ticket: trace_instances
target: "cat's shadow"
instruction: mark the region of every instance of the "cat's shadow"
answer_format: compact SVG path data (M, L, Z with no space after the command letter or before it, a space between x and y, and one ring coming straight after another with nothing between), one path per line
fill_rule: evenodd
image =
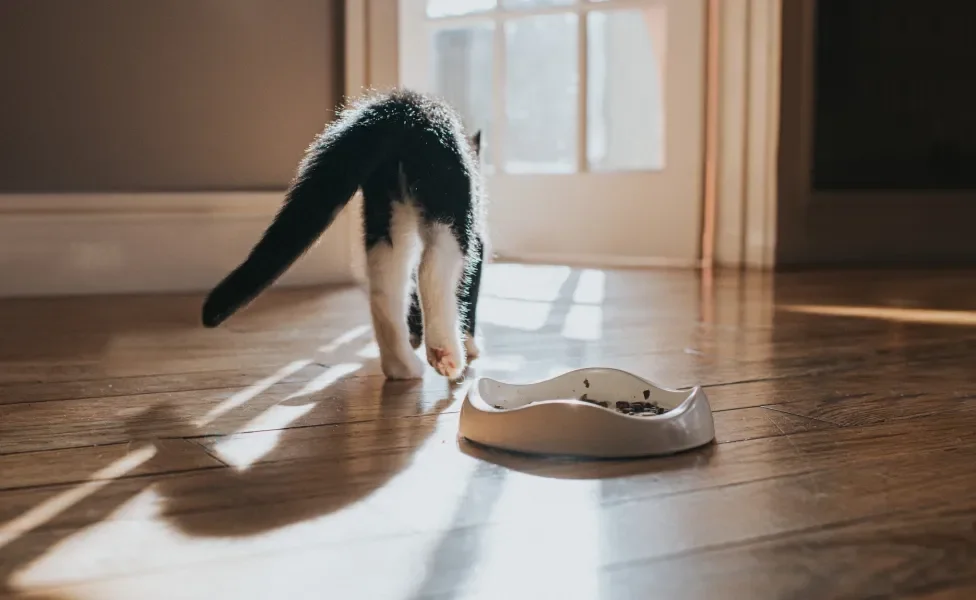
M282 429L274 447L248 468L227 467L193 472L184 476L159 479L153 489L162 497L163 517L185 534L203 537L230 537L251 536L330 514L373 494L411 463L413 454L435 431L438 416L454 401L449 391L445 397L418 416L406 418L384 418L358 422ZM312 410L336 410L323 404L332 402L374 405L377 415L393 408L397 403L413 401L423 382L385 381L377 395L346 398L331 393L299 399L296 403L320 402Z
M0 547L0 596L17 593L14 576L76 532L105 520L132 499L149 489L158 497L161 517L184 534L196 537L247 537L326 516L377 492L410 463L415 452L435 431L439 416L455 399L450 386L442 398L428 407L419 391L423 382L387 382L366 386L372 393L354 393L346 397L332 389L279 404L317 403L308 414L336 409L333 403L373 406L375 415L401 406L402 402L418 402L415 413L407 418L381 418L350 423L282 429L274 447L246 470L227 466L167 474L166 462L153 467L151 460L168 461L162 454L141 465L148 472L161 473L150 480L138 477L114 480L57 515L43 528L18 537ZM171 406L161 404L132 418L126 425L134 444L152 444L155 433L172 430L172 423L181 418ZM50 500L63 491L55 487L46 498ZM202 443L204 439L190 439L192 443ZM57 598L59 593L53 592L47 598ZM333 388L342 388L340 380Z

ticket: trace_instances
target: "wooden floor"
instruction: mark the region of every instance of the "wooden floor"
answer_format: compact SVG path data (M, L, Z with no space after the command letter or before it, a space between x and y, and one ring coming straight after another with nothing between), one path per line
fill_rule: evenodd
M266 296L218 331L198 327L199 296L0 301L0 596L58 599L478 599L976 598L976 272L862 272L704 277L686 272L612 272L496 264L487 276L481 313L487 351L473 371L522 382L581 366L614 366L638 372L666 386L705 385L715 413L718 444L667 459L597 462L524 457L479 449L456 439L458 405L466 386L451 386L431 372L422 383L384 383L378 368L363 292L354 289L280 292Z

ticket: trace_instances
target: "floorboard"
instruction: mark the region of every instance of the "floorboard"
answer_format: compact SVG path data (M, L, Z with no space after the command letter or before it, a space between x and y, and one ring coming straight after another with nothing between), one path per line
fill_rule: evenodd
M587 365L630 369L669 387L704 384L715 414L716 444L658 460L592 461L524 456L487 449L457 438L458 409L468 384L450 385L431 371L419 382L387 382L381 377L364 294L355 288L269 292L217 331L198 327L199 295L0 300L0 596L57 599L190 598L496 599L501 598L970 598L976 588L976 358L976 272L871 271L759 274L576 270L563 267L492 265L483 282L481 321L486 351L468 373L528 382Z

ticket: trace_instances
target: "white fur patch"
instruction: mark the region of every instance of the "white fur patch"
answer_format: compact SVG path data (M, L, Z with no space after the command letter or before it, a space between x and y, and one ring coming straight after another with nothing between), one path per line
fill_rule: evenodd
M418 285L424 325L424 339L427 351L428 362L442 375L451 379L458 379L464 371L465 357L461 342L460 323L457 294L465 263L463 254L449 226L441 224L425 225L421 231L424 247L421 257L418 275Z
M410 344L407 320L412 282L412 274L416 266L420 250L419 217L415 208L408 203L395 202L392 206L393 211L390 230L391 244L380 242L367 252L367 261L370 295L370 308L383 372L390 379L413 379L423 377L424 363L413 351Z

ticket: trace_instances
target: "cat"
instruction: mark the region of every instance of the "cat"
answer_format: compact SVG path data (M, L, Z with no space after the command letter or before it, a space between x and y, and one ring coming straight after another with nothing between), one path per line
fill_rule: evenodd
M407 90L397 90L367 97L343 111L309 146L279 212L245 260L210 292L201 310L204 327L215 328L261 293L311 247L360 187L363 193L362 217L364 222L370 309L383 374L389 379L422 379L426 366L414 351L424 342L428 362L440 375L453 380L461 379L468 362L480 354L475 335L477 302L486 250L485 202L480 172L481 131L466 138L460 118L449 105L435 97Z

